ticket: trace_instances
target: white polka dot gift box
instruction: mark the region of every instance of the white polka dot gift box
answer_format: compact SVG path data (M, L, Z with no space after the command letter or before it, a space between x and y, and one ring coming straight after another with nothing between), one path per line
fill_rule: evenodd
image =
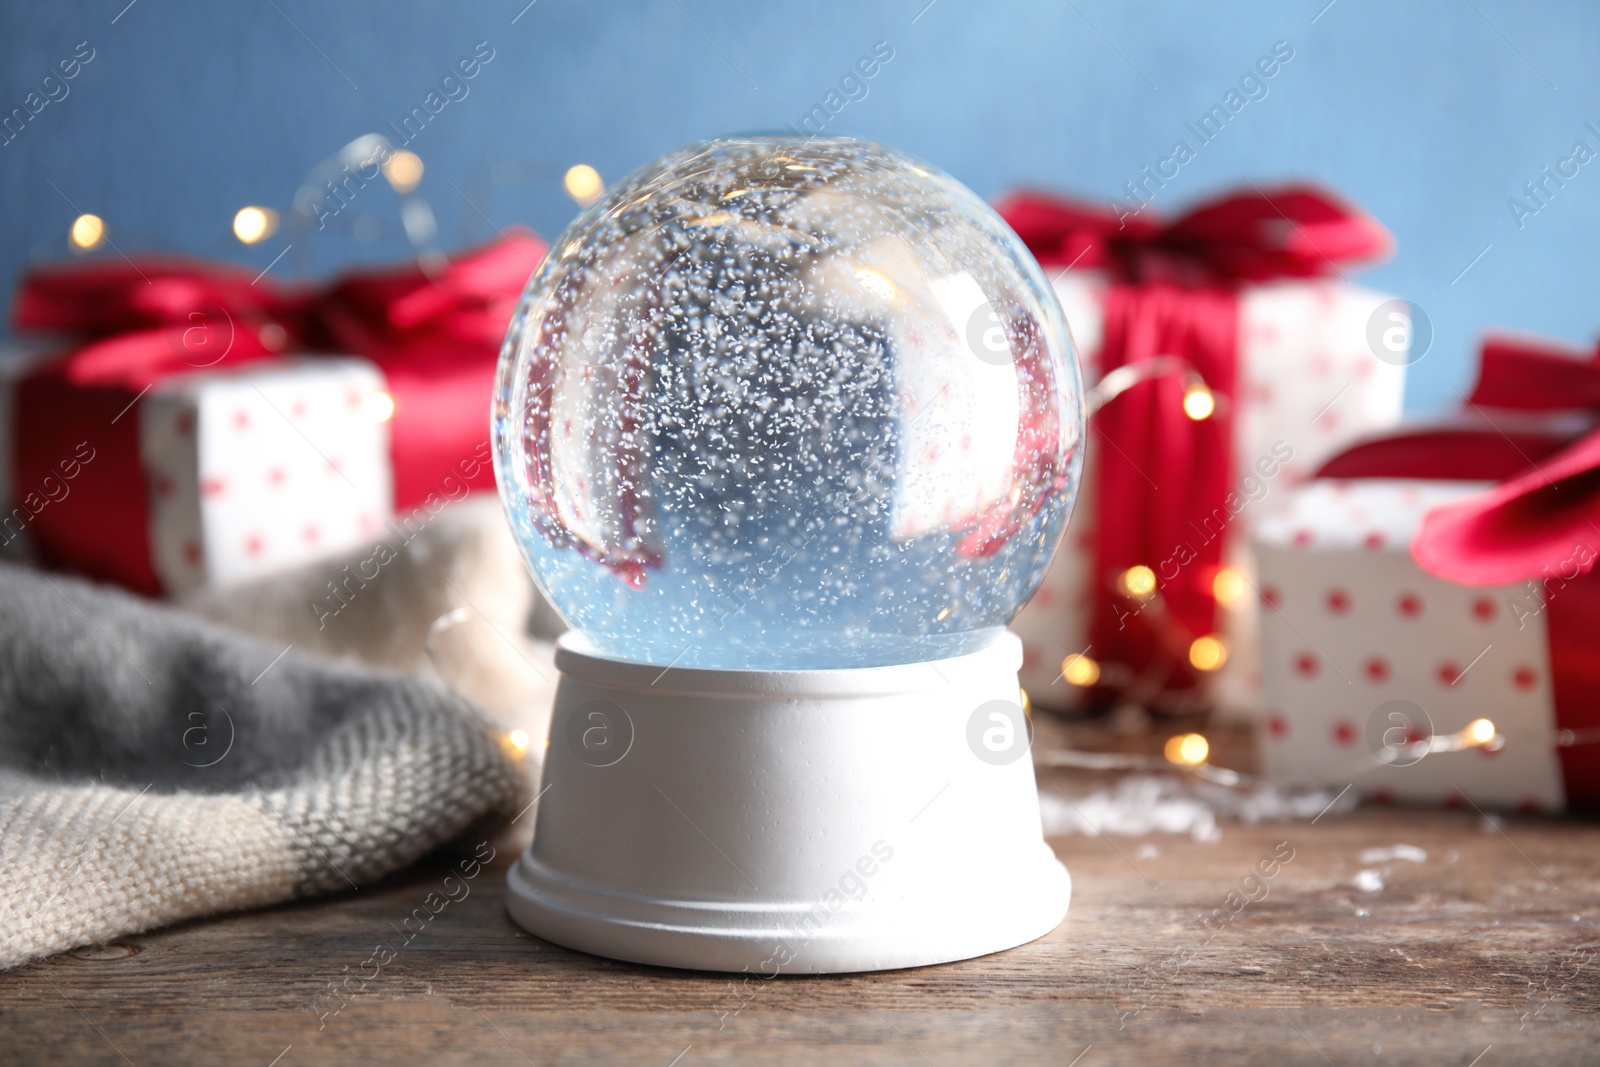
M1422 432L1358 447L1330 462L1329 472L1434 471L1442 478L1321 478L1275 501L1254 531L1262 606L1260 626L1265 705L1261 743L1263 773L1286 786L1352 787L1374 799L1547 811L1600 810L1600 576L1588 572L1600 554L1599 437L1568 445L1569 434L1457 427L1449 432ZM1455 480L1475 466L1487 473L1521 472L1500 483Z
M530 234L515 233L426 273L417 264L351 272L324 286L292 287L232 266L155 257L38 267L24 278L13 308L17 327L65 340L12 370L0 401L0 458L10 499L0 521L0 543L27 537L45 562L157 596L263 576L312 559L374 543L388 528L405 540L449 499L494 487L487 434L495 362L517 295L545 248Z
M1411 336L1407 305L1342 279L1353 264L1385 256L1391 239L1375 221L1319 189L1291 187L1224 196L1168 222L1027 192L1008 197L999 208L1051 275L1090 383L1133 382L1092 415L1084 486L1068 531L1042 586L1012 624L1024 643L1023 684L1034 701L1048 707L1124 699L1173 710L1254 708L1259 698L1250 564L1246 530L1260 503L1299 482L1348 442L1399 422Z
M159 383L137 408L141 461L150 485L150 553L163 588L168 594L256 577L328 553L372 542L391 515L393 497L387 416L392 409L383 374L363 360L285 361L247 372L187 375Z

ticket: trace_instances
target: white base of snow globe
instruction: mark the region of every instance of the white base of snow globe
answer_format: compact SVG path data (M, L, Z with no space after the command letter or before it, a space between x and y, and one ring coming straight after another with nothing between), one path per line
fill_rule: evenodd
M1017 703L1020 642L1003 631L977 653L930 662L860 669L763 671L664 668L599 656L575 633L562 638L555 660L562 673L547 748L534 842L509 874L508 910L516 923L549 942L607 957L662 966L755 974L860 972L936 964L1004 950L1044 936L1065 918L1071 879L1043 840L1026 728Z

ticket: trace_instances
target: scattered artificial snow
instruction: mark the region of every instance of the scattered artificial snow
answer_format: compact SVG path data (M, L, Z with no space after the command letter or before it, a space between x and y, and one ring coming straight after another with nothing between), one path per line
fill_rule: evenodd
M1067 834L1141 836L1153 833L1185 834L1198 841L1216 841L1222 837L1217 818L1231 818L1247 824L1302 818L1313 819L1325 812L1344 812L1354 809L1358 799L1347 794L1339 797L1324 791L1288 793L1271 783L1239 788L1170 776L1132 775L1120 779L1114 786L1070 799L1054 787L1040 791L1041 814L1046 835Z
M1405 844L1397 844L1389 848L1367 848L1360 852L1359 859L1362 864L1377 864L1402 859L1417 863L1425 863L1428 857L1426 851L1416 846Z

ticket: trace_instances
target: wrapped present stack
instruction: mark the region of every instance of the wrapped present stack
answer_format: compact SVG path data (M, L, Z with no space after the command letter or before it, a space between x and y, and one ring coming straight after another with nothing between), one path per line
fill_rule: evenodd
M1262 501L1284 492L1349 441L1398 422L1404 394L1405 337L1390 342L1379 359L1370 339L1371 325L1390 298L1346 282L1344 272L1387 255L1393 242L1376 221L1317 188L1298 186L1224 196L1167 222L1030 192L1005 197L998 208L1052 277L1090 382L1136 381L1092 416L1084 484L1069 532L1040 590L1012 625L1025 644L1023 684L1035 702L1048 708L1127 701L1158 709L1253 708L1258 701L1252 570L1243 533Z
M1375 799L1550 811L1600 811L1600 578L1591 568L1600 555L1600 441L1591 412L1600 411L1600 352L1580 353L1518 340L1494 339L1483 345L1479 380L1463 415L1441 423L1416 425L1360 443L1327 461L1312 481L1277 500L1256 527L1265 705L1262 751L1264 773L1285 784L1356 788ZM1438 739L1461 739L1434 753Z
M42 358L27 360L5 385L0 457L10 500L0 522L0 542L29 538L44 562L156 596L255 577L393 535L406 540L449 500L494 487L487 426L496 360L517 296L546 249L532 234L516 232L428 273L418 266L353 272L323 288L288 287L230 266L169 259L102 261L37 269L24 278L13 309L15 329L55 339Z

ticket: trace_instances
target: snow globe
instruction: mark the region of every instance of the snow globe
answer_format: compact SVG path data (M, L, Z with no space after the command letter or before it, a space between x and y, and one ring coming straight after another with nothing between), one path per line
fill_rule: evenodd
M544 762L534 842L510 874L509 912L520 925L551 942L610 957L666 966L771 974L867 971L957 960L1018 945L1051 931L1065 915L1071 882L1042 837L1018 668L1021 645L1004 627L1037 586L1063 531L1078 483L1084 427L1081 378L1061 309L1030 253L989 207L949 175L896 151L858 140L751 136L704 141L667 155L627 177L575 221L529 280L502 350L491 419L498 485L528 567L571 629L556 651L561 675Z

